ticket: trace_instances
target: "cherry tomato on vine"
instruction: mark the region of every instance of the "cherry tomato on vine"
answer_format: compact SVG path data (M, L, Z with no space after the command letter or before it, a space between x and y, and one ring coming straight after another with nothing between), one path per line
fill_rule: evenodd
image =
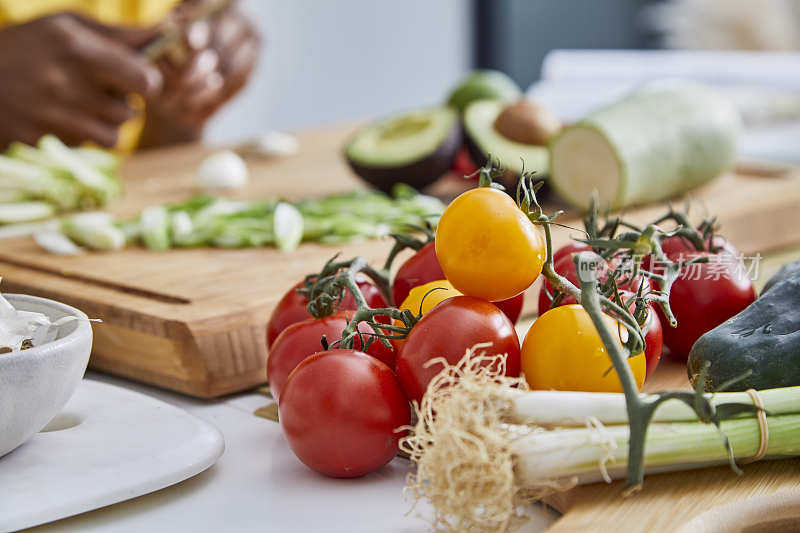
M428 243L402 264L395 275L392 287L393 296L395 305L399 305L405 301L411 289L429 282L446 279L437 258L434 243Z
M693 253L698 251L688 239L676 235L662 240L661 245L662 251L669 257L675 257L682 253L684 254ZM738 250L728 241L720 235L715 235L712 241L714 248L718 250L715 253L727 252L737 257L739 254ZM708 244L706 240L704 244Z
M520 354L519 341L513 325L505 314L494 305L483 300L467 296L456 296L436 306L411 329L396 363L397 377L409 400L421 401L431 379L442 370L441 365L424 366L430 359L442 357L452 365L461 360L467 350L477 344L491 342L492 346L486 352L493 354L507 354L505 374L511 376L518 376L520 372Z
M571 256L576 253L583 251L589 251L593 249L590 246L586 244L574 241L569 242L557 250L553 254L553 261L554 265L561 260L564 256Z
M514 324L516 324L521 314L524 304L525 293L521 293L516 296L509 299L495 302L494 303L509 319Z
M309 302L307 298L295 290L303 286L303 282L299 282L283 296L272 313L267 325L267 348L271 347L278 336L285 328L294 323L311 318L306 308ZM381 308L386 307L387 303L376 286L361 277L356 281L369 306L373 308ZM354 310L357 306L351 294L346 293L340 302L339 309L344 310Z
M728 253L713 254L706 252L692 252L669 257L672 261L687 260L698 257L707 257L709 262L685 265L680 274L673 284L670 291L670 307L678 323L676 328L671 327L659 308L659 316L662 320L664 344L669 348L671 356L684 361L687 358L692 346L700 336L740 312L757 298L752 281L738 257ZM656 266L655 271L664 271Z
M574 251L563 255L553 264L556 272L565 277L580 289L580 283L573 257L576 252ZM631 279L629 273L624 272L617 280L619 290L634 293L642 286L642 293L650 292L651 285L647 277L641 276ZM545 279L539 292L538 307L540 316L550 308L552 300L547 294L554 294L554 290L549 281ZM612 263L603 265L599 275L600 282L605 282L619 260L612 259ZM564 295L561 299L559 305L566 305L575 304L576 300L572 296Z
M663 330L661 321L653 305L648 312L648 316L642 329L645 334L645 347L646 371L645 379L649 379L653 372L659 364L661 358L663 345Z
M682 255L699 252L690 241L683 236L675 235L661 240L661 247L664 254L669 258L677 259ZM714 253L728 253L734 256L738 257L740 254L736 247L720 235L714 235L712 242L715 249ZM642 262L642 268L651 271L654 269L658 270L659 265L655 264L653 254L646 256ZM708 245L708 241L704 241L704 245Z
M491 301L497 301L512 298L529 287L541 273L545 255L545 242L541 232L517 206L510 196L499 190L489 187L478 187L461 194L446 208L437 227L435 243L437 257L445 275L454 287L466 295Z
M393 284L393 295L395 304L403 304L412 288L428 283L444 279L446 279L437 258L434 243L428 243L407 260L398 270L395 276ZM522 293L512 298L494 303L509 317L513 324L517 322L521 313L525 297Z
M391 369L373 357L355 350L338 349L315 354L302 361L291 373L285 385L279 406L279 420L291 449L302 462L313 470L332 477L349 478L361 476L378 469L392 460L398 451L398 442L404 433L395 430L410 423L409 405Z
M442 279L423 284L413 288L408 295L399 308L410 310L415 316L420 314L425 315L437 305L446 300L453 297L462 295L462 293L455 289L449 281Z
M531 327L523 342L521 360L522 370L532 390L567 390L591 392L622 392L622 387L615 370L605 373L612 366L612 362L588 313L578 303L551 309L538 318ZM646 372L646 355L642 353L627 359L639 389L643 385ZM627 338L627 330L621 329L617 321L606 315L606 323L614 329L620 331L623 338ZM618 338L621 347L623 342Z
M276 401L280 400L281 392L291 371L308 356L324 350L321 340L324 335L328 343L332 343L341 339L342 333L348 322L348 316L353 312L339 311L332 315L318 319L311 318L292 324L281 333L274 342L268 356L267 363L267 376L271 394ZM394 366L395 352L385 347L376 339L369 346L367 353L379 359L390 367ZM373 329L366 323L361 322L358 326L358 330L368 335L373 333ZM361 349L361 341L357 338L355 344L356 349Z
M461 147L458 151L453 163L451 169L459 178L463 178L475 174L479 167L475 164L466 147Z

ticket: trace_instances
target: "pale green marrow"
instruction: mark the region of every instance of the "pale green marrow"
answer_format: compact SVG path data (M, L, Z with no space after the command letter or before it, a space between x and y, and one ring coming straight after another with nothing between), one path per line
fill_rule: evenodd
M706 183L733 166L736 156L737 138L741 129L740 115L732 102L708 87L691 84L673 84L642 89L611 105L594 112L582 120L564 129L550 144L550 184L562 198L575 206L587 208L593 190L597 190L601 205L616 208L662 200L679 195Z

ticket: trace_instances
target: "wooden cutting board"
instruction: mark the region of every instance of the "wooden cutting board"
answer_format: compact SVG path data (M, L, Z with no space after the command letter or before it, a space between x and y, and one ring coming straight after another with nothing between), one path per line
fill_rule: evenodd
M307 273L318 271L325 261L341 249L343 256L361 255L378 265L392 245L388 239L334 247L308 244L287 255L272 249L197 249L156 252L135 248L113 253L97 253L74 257L57 257L43 252L29 239L0 240L0 269L4 291L33 294L66 302L104 321L96 326L94 348L91 363L92 368L200 397L213 397L249 388L265 382L265 324L280 296ZM744 253L763 252L800 242L800 171L759 167L723 177L693 194L698 214L703 211L718 214L725 233ZM234 199L276 196L292 199L347 190L363 186L340 159L341 145L353 127L341 127L300 134L301 152L295 156L266 160L249 160L252 185L231 195ZM134 155L122 168L126 183L126 196L110 209L120 216L133 216L148 205L181 200L197 192L192 185L195 169L209 150L197 144ZM643 223L664 211L663 205L630 210L629 219ZM455 180L445 180L438 190L451 193L463 186ZM557 246L577 231L558 230L554 237ZM560 221L573 227L582 227L577 217L566 216ZM535 312L535 297L527 298L526 312Z
M743 475L738 476L727 466L646 476L642 491L627 497L623 495L625 487L623 480L610 484L600 483L577 487L549 499L548 503L564 514L546 532L553 533L615 532L620 533L756 533L800 531L800 458L761 462L742 466ZM685 366L665 359L646 385L644 390L655 391L688 387Z

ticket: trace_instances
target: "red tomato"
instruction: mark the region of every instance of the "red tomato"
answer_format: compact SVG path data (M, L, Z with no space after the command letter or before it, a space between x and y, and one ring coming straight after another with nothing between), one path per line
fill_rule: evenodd
M348 317L346 311L338 311L332 315L318 319L310 318L291 325L282 332L274 342L267 359L267 375L271 394L279 402L281 392L291 371L307 357L324 349L321 343L322 335L326 337L329 344L341 339L342 332L347 325ZM395 353L384 346L377 340L370 344L367 353L379 359L391 367L394 365ZM367 323L359 323L359 331L369 334L374 331ZM357 350L361 348L360 339L356 339L355 346Z
M472 159L467 148L462 146L457 153L452 166L451 169L459 178L465 177L473 174L479 169Z
M661 358L663 345L663 328L659 317L653 306L649 312L643 328L645 335L646 379L648 379L659 364Z
M580 242L570 241L569 243L563 246L557 250L553 253L553 261L554 265L561 260L564 256L572 256L572 254L583 251L588 251L592 248L588 245Z
M438 262L435 249L435 243L432 242L427 244L404 262L395 275L392 288L394 304L399 305L405 301L411 289L430 282L445 279L445 276Z
M665 239L661 242L662 251L668 256L676 256L681 253L685 254L697 251L692 243L686 238L679 236L673 236ZM739 254L738 250L728 241L720 235L715 235L713 239L713 244L715 248L719 248L718 253L722 251L727 252L735 256Z
M697 252L694 246L688 239L676 235L662 240L661 245L662 250L667 257L677 257L681 254L688 254ZM719 249L716 253L726 252L738 257L740 252L728 241L720 235L714 235L713 242L714 247ZM642 260L642 268L649 270L653 267L652 263L653 257L649 255Z
M506 376L520 376L520 344L513 325L506 315L493 304L473 297L457 296L443 302L427 313L410 331L396 363L396 370L399 381L408 398L420 402L430 380L443 369L438 365L432 365L426 368L424 363L433 358L443 357L451 364L457 363L464 355L467 349L479 343L491 342L492 346L488 351L492 353L507 353Z
M309 300L295 290L303 285L303 281L293 287L283 296L272 313L267 325L267 348L271 346L281 332L291 324L311 318L306 308ZM387 303L376 286L364 279L358 279L358 284L369 306L375 308L387 307ZM339 309L353 310L357 307L351 294L346 293L340 304Z
M283 391L279 409L279 420L291 449L302 462L313 470L332 477L350 478L364 475L381 467L391 461L398 451L398 442L404 433L395 430L410 423L409 405L391 369L373 357L358 351L341 349L317 353L307 358L291 373Z
M514 324L516 324L521 314L524 303L524 293L520 293L519 295L506 300L499 301L494 303L509 319Z
M580 289L580 283L573 257L576 252L572 252L561 256L559 260L553 264L556 272L565 277ZM642 276L639 277L635 280L630 280L628 275L623 273L622 277L618 279L618 287L621 291L632 292L637 292L641 284L643 293L649 292L651 286L648 279ZM538 302L538 307L539 315L541 315L549 309L552 301L548 294L554 294L554 290L549 281L545 279L540 290ZM606 281L613 267L606 264L599 275L600 282ZM559 305L568 305L577 303L573 297L564 294ZM611 262L616 262L613 258Z
M713 254L706 252L694 252L682 255L684 260L704 256L709 258L709 262L685 266L678 280L673 283L670 293L670 306L678 324L676 328L671 328L659 308L658 312L663 324L663 333L664 343L670 350L670 355L682 360L686 359L692 346L700 336L741 311L756 299L756 294L752 283L738 257L727 253ZM680 255L669 257L674 261L680 260Z

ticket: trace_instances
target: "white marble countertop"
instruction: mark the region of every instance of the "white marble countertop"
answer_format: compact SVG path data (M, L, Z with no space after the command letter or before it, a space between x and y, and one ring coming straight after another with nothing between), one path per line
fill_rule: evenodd
M290 451L278 424L251 414L254 410L269 403L269 399L255 393L236 395L214 401L203 401L91 372L88 377L148 394L180 407L218 427L226 441L225 453L215 466L197 476L172 487L132 500L35 528L29 531L55 532L67 531L124 533L146 531L194 532L201 531L281 531L371 533L378 531L397 532L423 532L429 529L424 517L428 509L423 505L409 515L410 504L403 499L402 489L410 464L399 458L377 472L355 480L337 480L318 475L301 464ZM533 518L523 531L529 532L540 531L552 521L552 513L544 508L532 508Z

